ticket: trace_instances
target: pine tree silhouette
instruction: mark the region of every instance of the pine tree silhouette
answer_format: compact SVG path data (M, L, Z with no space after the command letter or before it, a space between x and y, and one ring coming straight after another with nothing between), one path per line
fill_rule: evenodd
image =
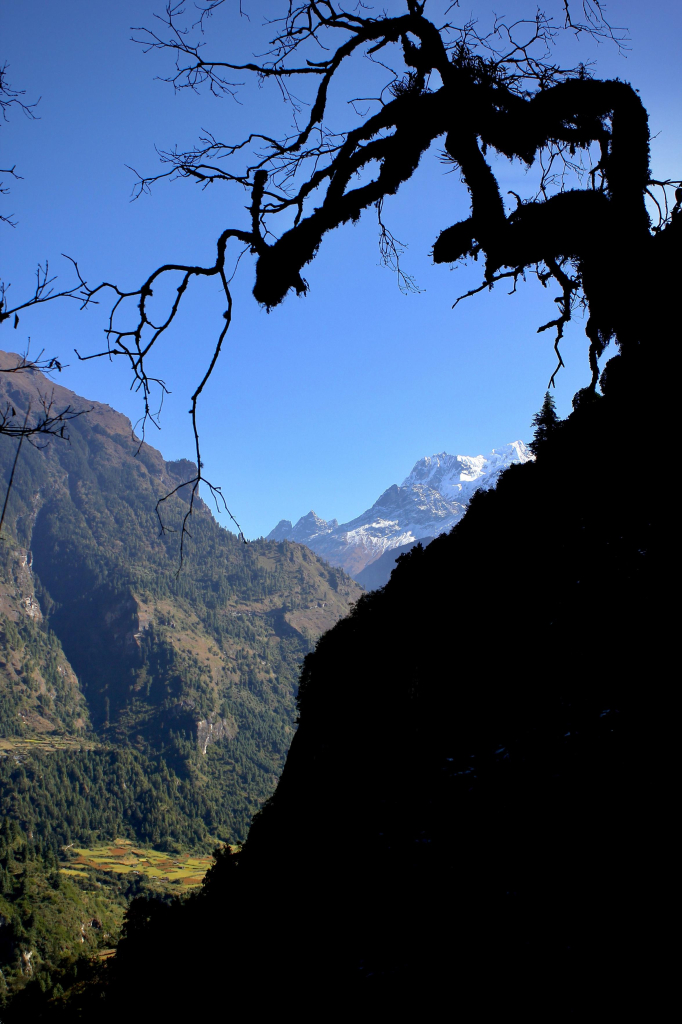
M528 446L536 456L551 434L555 432L560 425L561 421L556 412L555 401L548 390L545 394L542 406L539 412L534 415L531 422L535 429L533 439Z

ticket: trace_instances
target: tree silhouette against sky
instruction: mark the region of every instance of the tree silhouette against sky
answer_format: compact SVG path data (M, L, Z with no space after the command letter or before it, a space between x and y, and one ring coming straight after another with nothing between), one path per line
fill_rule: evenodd
M155 417L154 387L164 391L164 381L147 374L146 358L176 318L193 278L218 278L225 296L224 319L217 330L214 353L190 402L198 466L194 494L203 476L195 410L213 369L232 318L231 278L245 256L255 260L255 299L270 310L290 292L306 293L305 268L314 258L327 232L370 211L377 217L381 260L396 272L403 291L417 287L400 262L405 245L391 234L382 205L411 178L427 149L439 146L443 162L458 174L471 196L470 216L454 224L443 209L443 228L432 244L436 263L481 260L481 283L468 296L505 281L513 288L530 273L556 292L557 315L538 329L553 332L559 371L563 331L576 309L585 310L591 378L578 400L590 400L596 393L600 356L611 339L624 351L637 349L652 331L661 335L667 321L679 231L680 181L654 179L650 171L648 117L636 90L621 81L597 81L584 63L565 68L555 62L553 48L559 33L570 32L623 46L624 34L606 23L600 2L557 3L556 18L542 13L512 21L494 18L488 27L464 19L457 4L408 0L379 15L362 6L349 12L337 3L282 3L268 23L271 45L261 57L211 52L211 20L218 17L225 0L207 0L196 5L168 4L153 26L134 30L134 38L143 48L169 53L175 64L166 80L175 87L237 97L244 76L275 80L289 106L293 128L280 138L259 133L256 125L247 137L224 141L206 132L194 148L161 152L162 172L137 179L138 196L163 178L185 177L205 187L219 182L245 190L248 204L243 224L218 227L216 261L206 265L170 263L157 267L139 288L128 290L110 282L91 287L81 280L78 292L86 305L114 289L105 353L127 358L144 401L143 424ZM529 195L502 194L495 160L519 161L533 171ZM353 62L369 59L385 73L383 88L373 98L353 95ZM350 124L346 131L331 125L339 119L337 92L341 94Z
M258 62L208 54L204 30L225 0L213 0L191 7L170 3L154 28L136 30L135 38L144 47L171 52L176 68L167 79L176 89L208 87L215 94L238 94L235 80L247 73L275 79L292 109L297 130L278 140L257 133L227 143L207 135L190 151L171 150L160 154L169 169L138 181L139 194L163 177L187 177L205 186L220 181L243 187L249 194L248 221L220 232L215 263L206 266L160 265L138 290L118 290L109 326L109 351L127 357L146 398L151 382L145 374L145 358L174 319L193 277L218 276L226 295L225 321L208 372L212 369L231 319L230 281L236 256L248 251L256 258L254 298L268 309L280 304L289 291L306 293L305 271L327 232L373 208L378 215L382 258L396 270L405 289L414 285L400 265L401 246L382 220L382 203L415 173L422 155L434 144L442 145L442 160L457 169L471 196L471 216L450 226L443 210L443 229L432 245L435 263L482 259L481 290L534 273L546 286L557 285L558 316L539 330L555 330L558 361L562 332L577 305L587 306L586 330L590 343L591 392L598 386L598 357L612 338L624 349L641 343L653 304L649 289L662 279L681 201L680 182L653 179L649 166L648 116L636 91L625 82L594 80L585 64L563 69L551 60L555 35L565 30L620 42L622 36L606 23L599 3L580 4L580 22L572 5L564 4L558 22L541 13L510 23L495 18L490 30L456 20L457 6L407 1L400 16L346 11L335 2L283 4L283 17L273 20L271 50ZM386 68L386 86L374 99L346 96L360 124L349 131L333 131L325 122L331 89L347 63L366 56ZM487 154L491 152L539 169L539 184L533 196L503 196ZM152 290L174 274L178 285L161 323L148 314ZM315 89L307 108L295 91L312 83ZM632 288L632 267L644 285L641 303ZM132 304L135 319L121 320Z

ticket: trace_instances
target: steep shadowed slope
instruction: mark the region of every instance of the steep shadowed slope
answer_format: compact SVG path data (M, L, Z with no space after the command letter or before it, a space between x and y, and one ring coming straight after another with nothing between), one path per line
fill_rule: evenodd
M274 1013L279 993L293 986L303 1019L343 1006L348 1013L436 1013L446 999L470 1020L517 1006L529 1020L580 1018L587 998L599 1013L652 1007L657 1001L649 985L656 902L647 896L665 833L658 780L667 745L659 707L667 626L663 584L667 572L666 493L650 490L646 502L625 502L617 481L645 462L662 424L655 390L641 387L657 371L637 353L610 362L603 396L582 402L531 463L510 468L494 490L474 496L469 512L455 530L402 558L387 587L362 597L351 614L324 636L306 660L299 694L300 724L275 795L255 821L242 854L221 857L201 896L166 916L149 912L129 921L127 938L120 950L109 996L115 1020L142 950L154 945L150 991L135 990L141 1013L170 1011L162 989L187 960L186 935L199 934L211 951L205 971L225 971L235 980L246 1010L261 978L269 979L257 1005ZM576 452L588 445L594 456L583 470L583 502L566 502L566 474ZM226 921L237 922L248 957L238 957L226 938ZM189 1011L194 994L184 983L173 992L173 1008ZM285 921L283 940L263 948L259 941ZM637 842L642 829L648 838L646 853ZM296 898L283 895L293 879ZM505 535L504 550L491 541Z
M356 580L368 591L376 590L385 585L389 580L399 558L406 554L419 544L425 548L435 538L425 537L419 540L388 550L375 561L370 563L355 576Z

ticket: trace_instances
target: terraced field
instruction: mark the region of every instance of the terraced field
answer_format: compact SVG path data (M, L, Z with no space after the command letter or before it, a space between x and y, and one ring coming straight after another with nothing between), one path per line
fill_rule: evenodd
M192 854L169 854L140 847L128 840L117 840L114 844L88 848L72 847L68 866L60 867L63 874L78 877L87 877L91 869L119 874L135 874L164 883L174 883L189 887L200 885L213 860L211 856Z
M21 737L14 736L0 737L0 755L23 754L39 752L45 752L52 753L58 750L91 750L97 747L96 742L66 735L52 735L48 732L43 734Z

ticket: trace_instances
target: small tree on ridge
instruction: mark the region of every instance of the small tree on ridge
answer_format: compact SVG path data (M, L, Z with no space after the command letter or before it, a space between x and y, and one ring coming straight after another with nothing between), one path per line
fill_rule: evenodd
M548 390L545 394L542 406L539 412L534 415L531 422L535 429L533 439L528 446L536 457L545 443L560 425L561 421L556 412L555 401Z

